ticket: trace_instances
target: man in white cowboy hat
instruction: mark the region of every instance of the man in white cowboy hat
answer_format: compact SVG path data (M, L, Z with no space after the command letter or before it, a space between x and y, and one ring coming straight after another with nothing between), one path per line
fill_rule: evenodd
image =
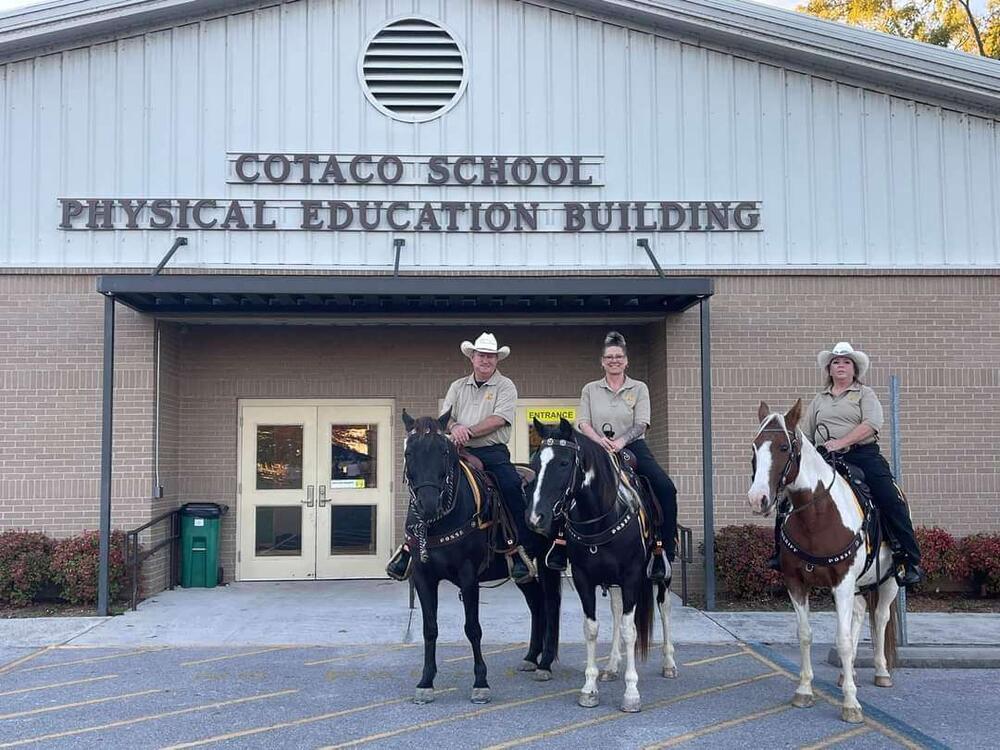
M819 352L817 362L826 379L826 388L816 395L807 410L800 426L803 435L816 446L841 455L844 460L862 470L880 514L882 524L893 541L895 562L904 570L897 578L902 585L909 586L920 582L924 574L919 565L921 555L914 533L908 509L898 490L889 467L879 450L877 438L884 421L882 407L873 389L861 382L870 367L870 357L862 351L854 349L849 342L839 342L832 349Z
M497 480L504 502L512 517L521 543L526 539L528 532L525 519L525 501L521 479L511 462L508 448L517 400L517 390L512 381L497 370L497 364L511 354L508 346L499 347L493 333L484 332L473 342L463 341L460 347L463 354L471 360L472 373L454 381L449 387L443 403L443 412L451 410L450 435L456 446L478 457ZM521 546L512 557L512 576L516 582L525 582L534 578L535 570ZM409 562L409 552L404 545L391 558L386 569L390 576L398 579L405 577Z

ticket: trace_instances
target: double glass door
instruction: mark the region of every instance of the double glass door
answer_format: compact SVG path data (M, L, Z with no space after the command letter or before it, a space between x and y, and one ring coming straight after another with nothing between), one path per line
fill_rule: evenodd
M392 502L391 402L382 400L292 401L248 400L240 402L240 457L238 497L238 575L241 580L320 579L384 577L384 565L390 553Z

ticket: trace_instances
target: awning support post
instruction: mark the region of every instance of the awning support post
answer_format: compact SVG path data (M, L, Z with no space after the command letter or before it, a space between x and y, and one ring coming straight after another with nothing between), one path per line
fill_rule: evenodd
M714 535L714 500L712 458L712 428L710 347L711 349L709 297L702 297L699 303L700 315L700 347L702 439L703 506L704 556L705 560L705 608L710 611L716 609Z
M398 277L400 258L402 249L405 244L405 239L401 238L396 238L393 240L394 254L395 258L393 275Z
M113 416L115 306L114 295L105 295L102 417L101 479L100 517L99 522L99 567L97 613L100 617L110 615L109 598L109 565L111 530L111 500Z
M639 247L643 248L653 265L659 277L663 278L665 275L654 254L651 248L650 248L648 240L644 238L639 238L636 242Z
M171 247L151 274L151 275L155 276L159 275L161 271L169 261L179 247L187 245L188 241L186 237L177 237Z

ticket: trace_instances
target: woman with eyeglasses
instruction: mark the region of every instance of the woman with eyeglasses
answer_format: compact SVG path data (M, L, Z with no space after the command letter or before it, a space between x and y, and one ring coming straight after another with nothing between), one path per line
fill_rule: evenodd
M670 563L675 559L677 510L675 485L654 458L644 438L650 423L651 410L648 385L625 375L628 364L626 340L621 334L613 330L605 336L601 359L604 377L584 385L577 419L580 431L609 450L616 453L627 447L636 457L638 474L648 479L662 510L662 522L647 572L652 581L668 581L671 576ZM558 536L546 560L548 567L561 570L566 568L565 541Z

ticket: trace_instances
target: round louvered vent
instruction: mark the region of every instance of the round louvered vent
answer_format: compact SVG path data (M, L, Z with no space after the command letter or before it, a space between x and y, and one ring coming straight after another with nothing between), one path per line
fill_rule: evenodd
M426 19L408 17L389 22L374 34L366 45L359 60L358 70L363 90L371 103L385 114L396 119L411 122L421 122L443 115L459 100L467 82L466 56L463 48L450 32L437 23Z

